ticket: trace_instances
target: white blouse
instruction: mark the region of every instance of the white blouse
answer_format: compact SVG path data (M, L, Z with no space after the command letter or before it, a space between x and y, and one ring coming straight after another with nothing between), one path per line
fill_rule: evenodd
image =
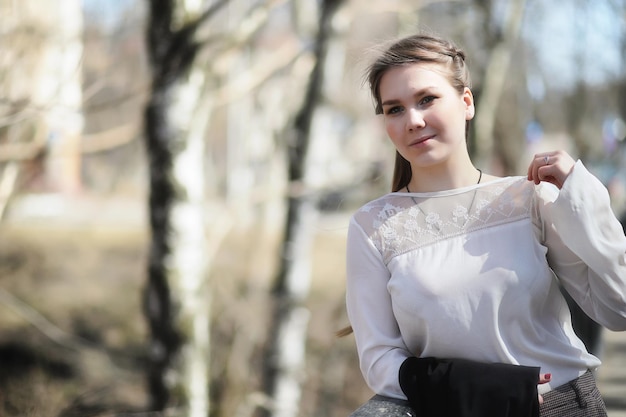
M626 240L621 225L612 212L607 189L578 160L561 190L549 183L534 184L523 177L510 177L454 190L426 193L390 193L363 206L351 218L347 241L347 313L354 332L361 370L368 385L376 393L395 398L406 398L399 387L398 369L408 356L432 356L442 358L461 358L541 367L541 373L552 373L551 383L538 385L541 394L601 365L599 359L589 353L573 331L569 310L559 288L559 282L590 317L611 330L626 330Z

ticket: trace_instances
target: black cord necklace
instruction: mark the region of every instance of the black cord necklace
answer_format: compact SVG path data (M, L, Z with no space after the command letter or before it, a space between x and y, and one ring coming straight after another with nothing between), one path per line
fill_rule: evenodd
M416 197L411 196L412 201L413 201L418 209L423 215L427 217L425 213L417 202L415 198ZM468 211L468 216L472 209L474 204L474 202L476 195L476 191L475 189L470 204ZM482 170L477 168L479 175L476 185L480 184L482 177ZM435 223L435 227L440 233L441 231L439 225L440 224ZM464 224L463 222L463 227L465 227L470 217L466 217ZM407 184L405 187L408 193L411 193Z

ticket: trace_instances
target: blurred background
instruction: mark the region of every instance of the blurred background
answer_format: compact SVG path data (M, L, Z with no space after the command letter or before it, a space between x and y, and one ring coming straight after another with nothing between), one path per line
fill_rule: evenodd
M450 38L466 50L478 111L468 144L480 168L495 175L524 175L531 154L548 149L565 149L588 166L608 187L619 219L626 209L626 1L622 0L420 0L0 0L0 416L348 416L372 395L361 379L352 336L338 338L335 333L348 324L344 306L344 242L349 217L361 204L389 191L394 152L384 133L363 80L365 68L383 42L424 30ZM590 347L606 363L597 375L612 416L626 415L626 336L596 329Z

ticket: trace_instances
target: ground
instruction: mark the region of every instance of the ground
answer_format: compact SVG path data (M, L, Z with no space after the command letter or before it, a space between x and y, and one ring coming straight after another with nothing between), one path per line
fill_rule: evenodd
M0 416L49 417L128 416L145 409L147 402L144 372L147 333L141 306L141 294L146 275L145 271L148 236L141 215L119 216L119 212L141 210L90 202L87 209L83 203L73 206L80 214L69 213L71 219L24 217L27 212L17 205L23 217L15 215L0 225L0 401ZM258 392L260 361L259 353L267 330L267 293L276 268L278 233L251 229L247 226L233 228L217 250L211 276L213 321L212 330L212 416L247 416L262 399ZM346 417L371 395L360 376L352 337L336 338L335 332L347 324L344 303L344 253L347 214L324 215L317 224L313 248L311 290L306 305L310 313L306 368L301 417ZM612 417L626 417L626 332L603 331L603 366L597 373L599 387L604 395Z
M77 202L65 217L41 218L14 215L0 227L0 416L58 417L110 415L114 412L137 412L146 408L147 400L144 367L148 334L142 311L141 295L145 278L148 235L141 217L109 219L107 204ZM219 247L212 268L212 375L213 415L247 415L258 400L260 353L267 326L267 293L275 270L278 233L253 231L235 226ZM304 376L306 383L302 401L303 416L345 416L371 395L360 377L352 337L338 339L334 333L346 324L344 304L344 273L345 215L327 217L317 225L313 253L311 292L306 304L310 311L307 362Z

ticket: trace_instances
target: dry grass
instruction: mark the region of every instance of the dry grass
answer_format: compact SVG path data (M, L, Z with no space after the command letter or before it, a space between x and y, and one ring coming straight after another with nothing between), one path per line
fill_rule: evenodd
M139 236L127 236L123 239L111 239L78 230L11 228L3 227L0 237L0 277L3 289L11 298L11 303L3 302L0 306L0 347L10 354L2 355L0 389L3 393L0 415L55 416L78 400L83 408L93 404L121 404L129 410L145 405L144 390L137 387L144 383L140 368L146 334L139 306L144 246Z
M63 333L56 341L47 336L13 305L0 302L0 349L4 349L0 357L0 416L93 416L112 415L111 411L130 412L144 409L147 401L142 370L147 333L141 310L141 292L145 276L146 234L141 230L104 230L4 225L0 230L0 280L4 291L35 310ZM214 417L230 415L247 416L255 401L259 385L260 353L267 327L268 288L276 268L278 236L247 230L234 230L222 245L213 266L212 388ZM337 340L333 333L346 323L344 311L344 265L345 221L341 217L327 219L318 226L313 254L311 295L306 303L311 311L302 416L345 416L370 395L358 372L352 337Z

